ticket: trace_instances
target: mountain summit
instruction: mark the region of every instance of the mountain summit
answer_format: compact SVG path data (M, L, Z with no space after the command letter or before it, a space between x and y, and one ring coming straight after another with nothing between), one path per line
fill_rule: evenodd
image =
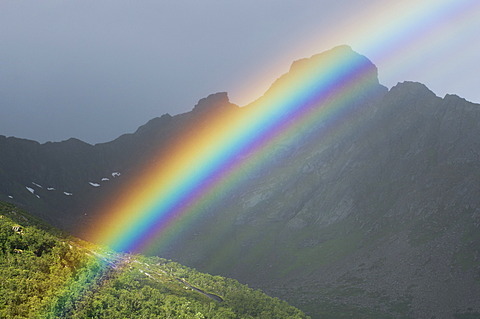
M250 105L257 107L269 99L273 99L278 96L282 96L287 91L303 90L306 88L298 85L304 84L305 78L312 80L309 86L317 82L332 80L336 77L343 78L355 84L354 88L359 98L364 95L372 91L385 93L388 89L379 83L377 67L366 57L356 52L350 47L346 45L341 45L308 58L297 60L292 63L288 72L279 77L270 87L265 94Z
M234 104L230 103L227 92L220 92L218 93L212 94L205 98L200 99L193 109L194 113L196 111L211 111L213 112L218 111L219 108L228 107L239 107Z
M141 169L154 162L153 154L167 154L185 132L193 135L197 129L207 130L216 113L223 112L233 119L273 101L281 101L306 87L298 84L306 76L311 76L309 95L315 98L304 103L305 108L331 117L304 117L307 124L295 126L294 135L279 137L258 155L262 164L251 170L247 164L239 174L242 182L226 197L201 211L193 229L182 233L174 243L155 253L206 272L229 276L291 302L315 318L393 318L472 318L480 316L480 200L478 182L480 178L480 106L453 95L438 97L421 83L403 82L388 90L378 83L377 69L369 60L344 45L311 58L296 61L287 73L281 76L264 95L250 105L240 108L230 103L226 93L217 93L199 101L191 112L154 119L132 134L124 135L111 142L93 146L72 141L44 144L13 138L0 137L0 198L26 207L40 217L73 233L100 217L96 207L120 189L142 187L134 182ZM329 88L320 93L315 88Z

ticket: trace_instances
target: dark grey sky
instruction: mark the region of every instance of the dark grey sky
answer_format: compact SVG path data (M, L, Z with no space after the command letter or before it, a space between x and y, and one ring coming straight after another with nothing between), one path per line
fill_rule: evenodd
M390 87L403 80L413 80L425 83L439 96L454 93L480 103L479 76L480 72L478 31L480 27L479 0L453 0L331 0L202 0L135 1L119 0L46 0L42 1L0 0L0 134L27 138L41 141L58 141L73 137L92 143L109 141L124 133L132 132L150 119L168 112L172 115L189 111L200 98L219 91L228 91L232 102L244 105L261 95L275 78L286 72L293 60L313 55L340 44L350 44L354 50L369 57L379 68L381 82Z

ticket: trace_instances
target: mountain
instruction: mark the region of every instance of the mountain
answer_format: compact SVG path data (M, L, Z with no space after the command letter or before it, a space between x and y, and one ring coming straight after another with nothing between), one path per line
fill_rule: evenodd
M206 272L232 277L290 302L315 318L480 318L480 142L480 106L453 95L438 97L421 83L403 82L388 90L378 82L376 67L367 59L343 45L321 54L294 62L289 72L281 76L264 95L250 105L239 107L230 103L225 93L215 94L201 100L191 112L173 116L165 115L149 122L132 134L122 136L112 142L92 146L76 140L44 144L12 138L0 137L0 198L31 209L37 216L69 231L96 218L89 213L104 198L125 187L158 152L167 152L185 132L194 134L200 127L208 127L218 114L226 114L226 119L244 115L282 97L285 91L293 90L298 77L306 70L328 71L333 57L342 56L348 61L360 61L366 75L349 88L348 99L332 93L324 99L342 110L334 120L316 119L311 125L299 127L294 136L279 138L262 152L268 157L258 169L244 169L242 181L229 196L201 213L202 219L196 222L194 231L184 234L158 254Z
M0 202L0 260L2 280L0 295L0 317L6 318L188 318L307 318L302 312L277 299L269 297L259 291L248 288L231 279L203 274L168 260L137 255L119 254L66 235L55 229L43 224L25 212L12 205Z
M32 213L46 221L65 230L73 232L77 229L76 225L84 223L89 219L88 213L94 210L102 199L113 193L121 187L124 176L133 176L141 172L137 168L145 166L146 162L151 161L152 155L163 149L166 153L171 146L178 142L179 133L192 131L203 123L208 123L208 119L219 113L234 113L239 110L238 106L230 103L226 93L217 93L199 101L191 112L174 116L166 114L147 123L132 134L126 134L109 143L91 145L74 138L61 142L48 142L43 144L33 141L11 137L0 136L0 149L2 153L0 160L0 199L9 201L27 209Z

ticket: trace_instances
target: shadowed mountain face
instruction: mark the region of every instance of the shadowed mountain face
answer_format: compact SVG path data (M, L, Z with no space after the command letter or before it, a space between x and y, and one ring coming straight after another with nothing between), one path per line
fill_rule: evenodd
M86 224L93 216L89 215L104 199L113 194L133 177L141 172L141 168L151 161L154 154L168 153L171 146L178 142L178 136L185 132L192 131L198 126L207 125L208 119L217 113L234 113L240 108L230 103L226 93L217 93L199 101L198 105L191 112L174 116L167 114L151 120L132 134L126 134L109 143L90 145L74 138L61 142L40 144L36 142L17 138L0 136L0 198L28 208L35 214L56 226L72 232L81 233L79 225Z
M266 150L270 159L258 170L245 170L244 180L225 200L209 207L192 229L162 251L153 252L207 272L230 276L289 301L314 317L350 318L471 318L480 313L480 144L480 106L450 94L440 99L422 84L409 82L400 83L388 91L378 83L375 66L367 60L365 64L371 75L352 90L356 97L349 104L351 119L330 130L326 121L301 129L301 136L292 143L280 139ZM295 62L289 73L279 78L264 96L250 105L240 108L230 103L224 92L201 99L191 112L174 116L166 115L152 120L132 134L122 136L112 142L93 146L74 139L59 143L40 144L22 139L0 137L0 198L23 206L53 224L74 232L83 224L95 220L94 209L104 199L127 185L160 152L167 152L181 134L205 127L219 113L234 117L259 107L285 87L302 69L315 68L333 54L358 55L346 47L340 47L326 53ZM132 189L142 186L131 184Z

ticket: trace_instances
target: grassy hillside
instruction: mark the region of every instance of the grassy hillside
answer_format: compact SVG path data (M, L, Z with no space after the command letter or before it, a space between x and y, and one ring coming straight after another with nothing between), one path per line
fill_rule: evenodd
M272 298L257 290L253 290L231 279L201 273L165 259L138 255L118 254L66 235L44 224L12 205L0 201L0 286L0 318L307 318L301 311L276 298Z

